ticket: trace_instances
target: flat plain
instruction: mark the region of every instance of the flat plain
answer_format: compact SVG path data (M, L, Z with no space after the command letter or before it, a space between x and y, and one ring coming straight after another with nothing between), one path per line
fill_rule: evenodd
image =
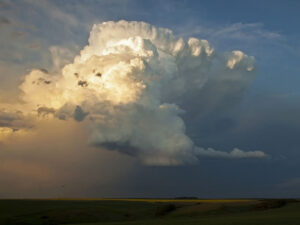
M25 199L21 200L0 200L0 225L57 225L61 224L76 225L100 225L104 224L109 225L179 225L247 225L295 225L300 224L300 201L292 199L213 199L209 200L193 199Z

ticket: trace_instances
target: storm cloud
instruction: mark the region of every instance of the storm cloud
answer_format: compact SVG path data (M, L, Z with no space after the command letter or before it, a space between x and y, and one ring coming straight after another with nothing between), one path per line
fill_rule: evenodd
M83 48L79 55L75 57L73 63L67 64L59 74L52 74L47 71L39 69L31 71L20 86L23 93L22 98L24 102L23 113L30 115L34 112L43 117L49 119L59 118L63 120L74 119L79 122L83 121L89 133L88 141L90 145L105 147L108 143L121 153L133 155L146 164L155 165L176 165L186 163L197 163L199 157L240 158L263 158L267 156L261 151L246 151L236 148L229 152L224 152L213 149L196 146L193 141L186 133L186 126L182 116L192 114L203 115L224 109L224 102L233 102L229 106L235 105L243 96L252 83L256 75L253 57L249 56L238 50L222 53L216 51L207 41L194 38L184 39L175 37L170 29L158 28L143 22L132 22L124 21L114 22L110 21L94 25L91 31L88 45Z

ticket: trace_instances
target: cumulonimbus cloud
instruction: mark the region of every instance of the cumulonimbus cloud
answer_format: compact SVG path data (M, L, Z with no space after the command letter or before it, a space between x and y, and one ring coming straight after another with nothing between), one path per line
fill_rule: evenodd
M262 158L266 156L262 151L252 151L246 152L236 148L230 153L215 150L211 148L206 149L196 146L186 134L185 127L181 114L189 110L189 104L202 106L197 108L199 114L210 109L214 109L225 100L226 96L241 95L251 84L255 77L254 58L239 51L235 51L228 53L220 53L210 46L209 41L191 38L186 41L173 35L171 30L155 27L143 22L111 21L94 25L90 33L89 42L75 58L73 62L65 66L59 74L50 74L42 70L32 70L26 77L20 87L23 92L23 98L28 114L33 112L41 116L52 116L64 120L71 118L86 124L90 134L89 143L94 146L99 146L115 150L138 157L144 164L171 165L197 162L199 157L244 158ZM203 103L203 97L209 99L208 105Z

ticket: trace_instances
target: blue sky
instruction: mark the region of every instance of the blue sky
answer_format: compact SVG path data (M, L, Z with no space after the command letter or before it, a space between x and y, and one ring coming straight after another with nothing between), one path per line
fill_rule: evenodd
M271 159L261 161L253 160L231 161L203 159L200 165L177 167L141 167L131 171L126 179L121 179L110 184L94 183L84 195L139 196L160 196L193 195L204 197L300 197L300 175L300 143L298 136L300 129L299 113L300 55L300 1L294 0L281 1L277 0L252 1L224 0L166 0L162 1L148 0L129 0L39 1L28 0L20 1L0 0L0 101L17 101L19 91L18 86L24 76L31 68L45 68L50 71L57 71L60 65L55 65L49 50L50 46L61 46L64 50L60 57L64 57L65 62L69 62L87 44L90 30L93 24L111 20L143 21L159 27L170 28L177 37L194 37L207 40L219 51L241 50L247 54L255 57L257 70L257 78L238 104L229 112L212 114L198 120L186 118L187 133L194 137L194 141L208 147L220 148L228 151L237 146L246 149L260 149L271 155ZM106 191L98 192L101 188Z

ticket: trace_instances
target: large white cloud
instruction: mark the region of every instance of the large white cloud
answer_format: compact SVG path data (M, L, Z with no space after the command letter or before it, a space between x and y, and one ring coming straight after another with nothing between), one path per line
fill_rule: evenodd
M235 51L228 53L217 53L206 40L191 38L187 41L175 37L170 30L155 27L143 22L134 22L120 21L118 22L106 22L94 25L91 31L88 45L75 57L74 62L65 66L59 74L50 74L42 70L34 70L26 76L24 81L20 87L23 92L23 99L26 104L22 107L29 114L35 113L41 116L54 117L65 120L73 118L79 122L83 121L90 133L89 144L96 146L100 146L115 150L138 157L143 163L150 164L165 165L197 162L199 157L247 158L259 158L267 156L261 151L246 152L236 149L229 153L195 146L192 140L186 135L184 122L180 115L196 109L198 114L218 110L218 105L222 105L228 96L239 98L251 84L255 76L254 59L239 51Z

